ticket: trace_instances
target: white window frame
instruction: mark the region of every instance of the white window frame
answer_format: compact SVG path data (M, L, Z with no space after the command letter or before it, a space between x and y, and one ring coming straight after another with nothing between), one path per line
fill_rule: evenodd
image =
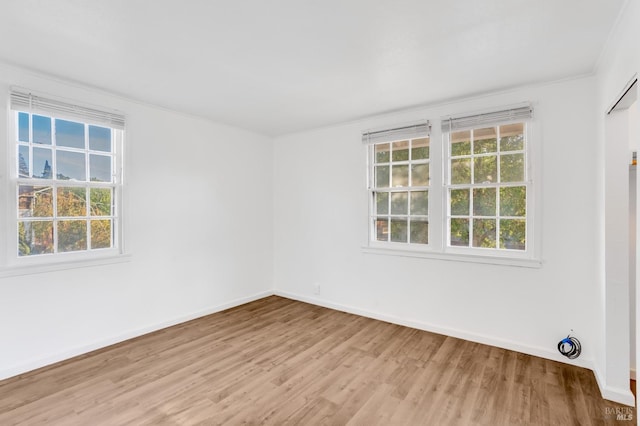
M377 234L376 227L376 218L385 216L391 219L395 217L406 219L408 223L407 236L410 241L410 227L412 218L429 223L429 214L411 214L408 207L408 214L396 214L392 213L389 199L389 210L387 214L378 215L376 205L376 193L388 193L391 200L392 193L404 192L408 194L407 204L411 202L411 192L417 192L430 191L430 184L424 185L414 185L410 181L408 186L394 187L390 183L389 187L376 187L375 165L387 164L390 166L389 173L389 180L392 181L392 164L409 167L408 177L412 176L411 166L418 165L431 165L431 156L424 159L393 160L390 153L389 162L381 163L375 163L375 146L379 144L387 144L391 146L396 142L411 141L425 138L429 138L429 149L431 144L431 127L428 121L401 125L390 129L372 130L363 134L363 141L368 147L367 151L369 214L369 243L370 247L387 248L409 248L413 250L422 250L429 247L429 243L419 243L387 241L380 241L376 239ZM409 148L410 157L412 155Z
M0 173L5 178L0 193L6 207L2 213L1 229L8 237L0 248L0 277L21 275L128 261L129 257L125 250L124 239L123 188L124 166L124 117L121 113L93 107L88 107L79 103L52 97L48 95L36 95L25 89L12 87L9 96L9 105L7 109L7 137L4 164L4 173ZM112 247L98 249L23 256L18 255L18 184L51 186L55 195L56 187L113 188L112 235ZM51 179L20 178L18 174L18 118L19 112L51 117L53 129L55 119L60 119L84 123L86 133L89 125L111 128L112 148L111 152L100 152L113 158L113 182L101 183L86 181L60 180L55 176ZM87 147L75 151L84 152L87 163L93 151ZM82 220L91 220L90 212L85 216L78 218ZM74 148L63 148L70 153Z
M513 109L528 107L533 111L530 102L461 115L442 117L439 123L433 126L430 136L429 232L429 245L397 243L380 243L374 240L375 234L373 228L374 207L371 192L371 180L373 176L373 149L368 146L366 150L367 160L368 216L368 238L362 249L364 253L436 259L451 261L457 261L537 268L542 267L541 252L540 202L537 198L541 180L540 165L539 159L541 152L537 121L533 116L526 120L519 119L514 121L508 117L489 124L485 124L476 127L487 127L517 122L526 121L526 142L525 147L527 200L526 223L526 250L512 250L449 246L448 194L449 186L449 135L445 127L445 122L452 118L463 117L474 117L486 114L507 113ZM363 141L366 145L365 135L369 132L363 132ZM440 138L441 144L435 143Z
M478 129L495 126L499 129L501 125L521 123L525 126L524 150L510 151L508 155L523 154L525 159L524 181L509 183L496 182L492 183L473 183L473 173L469 184L451 184L451 160L468 158L473 168L474 159L487 156L495 156L497 161L498 175L500 171L500 159L502 154L499 150L499 134L498 137L498 152L489 154L477 154L472 151L469 155L455 157L451 155L450 132L443 133L444 170L444 186L443 184L445 232L444 244L448 253L469 254L484 256L492 256L510 258L530 258L534 245L532 216L529 212L529 208L532 204L532 189L531 170L528 152L529 144L528 123L523 121L516 122L504 122L465 129L471 132ZM451 214L450 190L461 189L469 189L472 194L474 189L495 188L498 196L501 188L511 187L513 186L526 187L526 199L527 213L524 219L526 226L525 236L526 246L525 250L514 250L497 248L483 248L470 246L466 247L455 246L450 244L450 234L451 220L454 216L467 218L471 221L482 216L473 214L473 196L471 194L469 215L455 215ZM499 209L499 203L496 207L496 216L492 216L496 221L496 246L498 241L500 222ZM470 225L469 241L473 241L473 226Z

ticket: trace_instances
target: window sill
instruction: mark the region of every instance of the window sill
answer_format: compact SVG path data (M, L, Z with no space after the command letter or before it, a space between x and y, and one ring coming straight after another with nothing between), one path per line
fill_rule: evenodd
M80 259L42 263L32 263L20 265L15 265L0 267L0 278L45 273L50 272L105 265L129 262L132 256L129 254L124 254L120 255L113 255L83 259Z
M375 247L364 246L361 251L366 254L397 256L406 257L435 259L449 261L477 263L529 268L542 268L542 260L535 259L510 257L489 256L474 254L466 254L420 250L401 248Z

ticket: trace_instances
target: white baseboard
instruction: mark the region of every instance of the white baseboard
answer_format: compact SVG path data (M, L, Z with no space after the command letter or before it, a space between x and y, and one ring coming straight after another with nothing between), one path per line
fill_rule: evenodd
M284 291L276 290L275 294L279 296L366 317L418 329L497 347L515 351L551 360L578 366L594 371L595 377L603 398L619 403L633 406L636 402L630 389L621 389L606 387L598 372L593 361L589 359L568 360L556 352L548 349L527 345L512 341L495 337L436 325L420 321L406 319L331 302L321 299Z
M491 336L441 326L421 321L407 319L345 305L333 303L325 300L287 292L275 291L276 295L358 315L387 322L444 335L524 353L560 362L566 363L567 359L555 351L528 345L524 345L516 342ZM568 363L593 370L593 361L586 359L578 359Z
M318 298L278 290L261 292L247 297L237 299L209 308L149 326L136 329L105 339L45 357L31 359L22 363L0 371L0 380L2 380L62 361L130 339L162 329L270 296L275 295L361 316L453 337L502 348L560 362L567 363L565 359L553 351L546 349L494 337L436 325L420 321L412 320L331 302ZM629 389L620 389L605 386L600 373L594 366L592 360L582 359L569 363L594 371L595 377L603 398L623 404L632 406L636 403L634 397ZM632 378L635 378L635 370L631 370Z
M0 381L12 377L40 368L81 355L127 340L198 318L228 309L266 297L273 295L273 291L265 291L253 295L237 299L212 307L199 311L177 317L170 320L128 331L121 334L104 339L44 357L36 357L14 366L0 370Z
M606 385L598 369L593 369L594 374L599 388L602 396L605 399L623 404L630 406L635 406L635 398L633 394L629 388L616 388Z

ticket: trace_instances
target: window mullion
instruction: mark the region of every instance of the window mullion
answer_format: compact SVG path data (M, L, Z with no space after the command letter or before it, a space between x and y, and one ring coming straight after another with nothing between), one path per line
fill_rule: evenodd
M87 229L86 233L87 245L87 250L92 250L91 231L91 200L90 196L91 192L91 186L87 185L85 188L85 199L86 207L85 218ZM88 168L87 173L89 174Z
M85 218L84 218L86 225L86 244L87 250L91 251L91 230L90 211L90 191L91 193L90 184L91 173L90 166L89 139L89 127L85 122L84 127L84 149L85 171L85 181L87 182L85 186Z
M53 243L53 254L58 253L58 200L57 202L58 196L58 186L56 182L52 182L52 195L53 203L52 221Z
M373 149L367 148L366 153L367 157L367 184L369 196L368 197L369 212L370 212L367 225L368 241L372 241L376 235L375 226L376 226L377 208L376 204L377 190L375 183L375 172L374 155Z
M469 139L470 145L470 184L473 185L475 181L475 166L474 145L474 131L472 128L470 131L470 141Z
M500 222L501 216L501 196L500 185L496 189L496 213L495 211L496 216L495 221L496 219L496 249L500 249L500 238L501 226ZM498 168L500 163L498 155ZM500 176L499 171L498 172L498 176Z

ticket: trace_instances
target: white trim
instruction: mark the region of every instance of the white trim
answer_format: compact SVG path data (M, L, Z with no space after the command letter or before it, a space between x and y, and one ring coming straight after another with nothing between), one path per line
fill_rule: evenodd
M45 357L36 357L19 364L0 370L0 380L2 380L40 368L100 349L137 337L192 320L238 306L273 295L272 291L264 291L253 295L237 299L199 311L173 318L173 319L128 331L108 338L99 340L89 344L83 345Z
M47 263L41 263L31 262L20 265L15 265L0 267L0 278L36 274L96 266L130 262L132 258L132 254L123 254L107 256L99 256L97 255L92 258L78 259L66 261L60 261L60 256L64 256L67 254L58 254L55 262ZM32 259L24 259L27 260L34 260Z
M111 151L90 150L88 134L90 122L82 121L85 133L85 148L60 147L60 151L83 153L86 167L89 163L92 155L101 155L111 158L112 170L112 182L97 182L91 181L88 174L89 168L85 168L86 180L78 181L71 180L20 178L15 159L21 146L35 146L32 137L33 123L31 114L29 128L29 142L17 140L18 122L18 114L25 112L8 108L7 113L7 148L2 152L6 157L5 182L0 193L6 201L5 215L0 214L0 230L11 237L6 239L0 250L0 277L23 275L128 261L124 246L124 224L123 193L124 129L110 128L112 139ZM17 256L17 240L18 224L20 220L17 213L18 189L19 184L28 185L51 186L55 206L57 193L56 187L79 187L89 190L93 188L109 188L113 189L112 200L113 208L110 216L91 216L88 205L86 216L78 216L77 219L87 221L87 232L90 233L90 220L95 219L111 219L113 232L112 247L104 249L91 249L88 244L86 250L65 253L57 251L57 227L53 226L54 238L54 253L31 256ZM59 117L54 114L48 114L51 120L51 130L52 136L51 145L44 146L51 151L52 174L57 172L55 156L58 149L55 142L55 122ZM55 208L51 219L55 222L58 218ZM31 154L28 162L32 162Z
M512 219L524 219L526 224L526 249L522 251L512 251L499 248L499 233L500 219L511 218L500 215L500 206L496 204L496 210L493 218L496 222L496 247L490 249L493 255L503 255L521 258L536 259L535 252L535 243L532 232L536 229L533 212L535 208L532 192L537 177L533 174L531 153L532 149L532 132L533 119L532 115L528 119L515 121L524 124L524 136L523 149L512 151L502 151L498 141L495 153L485 154L476 154L471 146L469 154L453 156L451 150L452 143L451 138L452 131L445 131L444 126L445 121L442 122L443 164L444 169L442 187L443 207L441 212L445 231L443 245L448 252L466 252L477 249L473 245L473 230L472 221L477 217L472 206L472 198L468 199L470 203L468 214L455 216L469 221L468 230L468 246L457 247L450 245L450 230L451 222L454 217L450 210L450 191L456 189L469 190L471 195L476 188L495 188L497 196L502 188L517 186L524 186L526 190L526 216ZM496 171L500 174L500 166L503 155L523 155L525 166L523 180L512 182L502 182L498 179L490 184L481 184L475 183L474 173L475 167L475 159L490 156L496 156ZM471 173L470 182L461 184L451 184L451 177L452 162L458 159L468 159ZM533 111L533 104L527 104L527 106L506 111L519 110L527 110L531 115ZM466 131L470 132L471 142L475 139L473 132L481 126L469 127ZM499 127L496 136L496 140L500 139L500 130ZM499 121L492 125L498 127L502 125ZM488 114L479 114L476 116L492 115ZM490 121L485 125L490 125Z
M449 232L448 195L449 189L459 187L448 183L448 170L450 163L448 133L440 133L441 126L435 126L430 135L430 155L428 161L430 169L430 181L427 187L418 187L396 188L391 186L379 189L375 188L375 165L373 149L366 149L367 169L368 216L367 239L361 248L364 253L401 256L419 258L430 258L443 260L538 268L542 267L541 236L541 202L537 196L542 179L539 159L542 148L539 138L538 121L534 117L520 122L526 122L526 142L523 150L510 152L506 155L515 153L524 154L527 165L524 182L493 183L489 185L473 184L459 185L463 188L490 187L498 189L509 186L525 186L527 190L526 235L526 250L514 250L498 248L458 247L448 245ZM373 193L387 191L392 192L396 190L427 189L429 192L429 215L423 216L429 220L429 244L416 244L376 240L375 224L373 218L376 217ZM516 104L520 107L525 104L528 111L533 111L534 102ZM439 135L442 143L432 143ZM473 159L476 155L472 153L468 158ZM394 216L389 214L380 217L390 217Z
M633 394L629 388L625 389L621 388L610 387L605 385L605 381L599 369L595 368L595 364L593 369L593 371L602 397L607 400L630 406L635 406L635 399Z
M430 182L431 170L428 177L426 185L414 185L412 167L416 165L424 165L431 167L431 157L414 159L413 155L414 141L425 138L429 141L427 147L431 147L431 137L429 131L425 133L416 133L409 140L408 149L410 153L407 160L393 160L393 142L398 142L403 140L392 139L388 141L371 143L367 145L367 188L369 204L368 211L369 215L368 240L370 246L380 242L376 240L377 234L376 219L385 219L389 221L396 219L408 222L407 241L399 242L404 245L409 244L411 223L412 219L422 220L428 222L429 218L428 214L414 214L411 210L411 193L418 191L430 191L431 187ZM392 194L395 192L407 194L407 213L392 213ZM408 168L407 177L408 181L405 186L393 186L393 167L404 166ZM376 162L375 153L375 146L389 143L389 160L382 162ZM387 214L378 214L375 198L378 193L388 193ZM389 171L387 186L377 187L376 167L387 167ZM389 241L391 238L391 229L389 225ZM428 247L428 244L418 244L422 247ZM427 204L430 199L428 195Z
M630 372L630 377L632 380L636 380L636 369L631 369Z
M275 295L349 313L408 327L453 337L523 353L592 370L596 378L602 397L608 400L632 406L636 403L630 390L605 387L592 359L576 359L567 363L567 359L555 351L548 349L477 333L472 333L457 329L437 325L421 321L400 318L395 316L361 309L356 307L340 304L317 298L285 291L275 290Z
M539 268L543 266L542 260L536 259L522 258L493 255L484 255L462 254L449 252L445 252L421 250L412 250L407 247L399 248L391 248L367 246L362 246L361 251L366 254L385 255L389 255L405 257L422 258L435 259L447 261L469 262L476 263L510 266L518 267Z
M275 295L357 315L408 327L452 337L524 353L593 370L593 361L589 359L577 359L567 363L567 358L553 350L524 344L483 334L469 332L462 330L433 324L422 321L402 318L395 316L358 308L353 306L345 305L314 297L283 291L276 290Z
M595 363L590 359L579 359L569 362L563 357L554 351L495 337L432 324L421 321L406 319L327 301L322 299L274 289L261 292L245 297L237 299L209 308L149 326L136 329L105 339L81 346L49 356L29 360L21 364L0 370L0 380L3 380L112 345L166 328L251 302L274 295L352 314L452 337L527 354L592 370L603 398L612 401L631 406L635 405L635 399L629 389L620 389L605 386L600 371L595 368Z

